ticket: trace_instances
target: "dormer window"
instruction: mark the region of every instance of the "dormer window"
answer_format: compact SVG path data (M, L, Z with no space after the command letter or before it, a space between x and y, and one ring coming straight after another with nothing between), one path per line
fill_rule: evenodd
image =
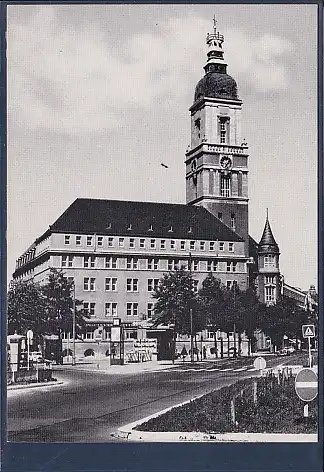
M132 230L132 224L129 224L127 228L128 231Z
M171 224L168 229L168 232L173 232L174 230L173 231L173 227Z
M192 228L191 225L188 229L188 233L192 233Z
M153 225L149 225L148 231L153 231Z
M107 225L106 229L111 229L112 228L112 224L110 221Z

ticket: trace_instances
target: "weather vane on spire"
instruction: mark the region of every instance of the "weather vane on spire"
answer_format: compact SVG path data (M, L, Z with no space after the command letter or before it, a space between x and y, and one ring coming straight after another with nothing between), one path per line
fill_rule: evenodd
M213 17L213 23L214 33L216 36L216 27L217 21L216 20L215 13Z

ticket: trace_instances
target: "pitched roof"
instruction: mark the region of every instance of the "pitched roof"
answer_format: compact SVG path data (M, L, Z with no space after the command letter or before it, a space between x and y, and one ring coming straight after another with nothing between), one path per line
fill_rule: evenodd
M199 206L193 206L181 204L155 203L145 202L90 199L76 199L58 219L50 227L50 231L55 232L100 234L107 235L119 235L151 237L178 238L234 241L242 241L244 240L204 208Z
M262 237L259 244L259 253L271 252L274 253L279 253L279 248L274 238L270 225L269 221L267 216Z

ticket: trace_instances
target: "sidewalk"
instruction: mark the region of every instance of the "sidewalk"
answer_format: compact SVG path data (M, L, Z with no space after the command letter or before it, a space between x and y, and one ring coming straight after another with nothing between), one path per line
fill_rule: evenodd
M44 382L24 384L18 384L8 385L7 387L7 391L20 390L35 388L47 387L61 385L65 382L61 381L47 381L49 382Z
M110 360L103 360L88 362L90 363L77 363L74 367L70 364L59 365L54 367L55 370L65 370L76 371L74 370L89 372L98 372L109 375L110 374L137 374L143 372L154 372L168 369L177 367L181 364L177 360L173 365L172 361L150 361L139 363L134 363L122 365L110 365Z

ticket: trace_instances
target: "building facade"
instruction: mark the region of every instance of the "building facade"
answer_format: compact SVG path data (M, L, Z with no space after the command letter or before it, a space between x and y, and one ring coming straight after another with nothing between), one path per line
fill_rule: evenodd
M150 323L154 306L152 295L163 274L182 266L192 271L196 291L211 271L229 289L235 282L242 291L255 282L260 300L267 304L276 303L280 295L279 249L271 230L268 218L259 245L248 234L248 147L241 130L242 102L239 98L236 81L228 74L222 47L224 39L214 26L213 33L207 35L207 61L204 67L205 74L195 87L194 102L190 108L191 120L191 144L185 155L186 204L172 204L88 199L77 199L18 259L13 277L16 281L32 278L37 282L45 282L51 268L60 269L74 282L76 298L83 301L83 306L91 314L83 342L93 346L95 328L103 327L104 340L109 340L114 319L121 319L126 341L139 337L156 337L161 345L168 342L170 331L168 327L153 330ZM211 334L207 332L200 338L208 341ZM67 347L71 336L66 333ZM86 348L82 345L79 349L81 354Z

